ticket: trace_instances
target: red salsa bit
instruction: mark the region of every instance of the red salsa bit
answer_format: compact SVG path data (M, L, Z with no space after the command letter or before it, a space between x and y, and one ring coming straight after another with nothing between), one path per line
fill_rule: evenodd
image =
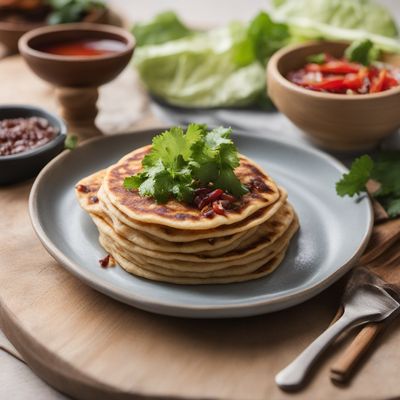
M225 211L232 208L236 198L220 189L213 190L209 188L200 188L195 191L194 203L201 211L203 216L210 218L216 214L221 215L225 215Z
M28 118L4 119L0 121L0 156L7 156L25 152L29 150L37 148L44 145L54 139L58 132L56 128L51 125L46 119L38 117L32 117Z
M80 184L76 186L76 190L83 193L89 193L91 191L89 186L84 185Z
M212 208L207 208L206 210L202 210L202 215L207 218L212 218L214 215L215 214Z
M92 203L98 203L99 201L98 197L94 195L95 196L90 196L89 201Z
M100 264L102 268L106 268L110 267L115 266L115 261L113 258L110 254L107 254L105 257L99 260L99 264Z
M265 182L259 178L255 178L251 180L249 184L249 188L252 192L252 190L256 190L259 192L263 192L267 193L271 191L271 190Z
M344 59L336 59L327 53L323 63L319 64L313 63L308 63L303 68L288 73L287 79L295 84L310 90L330 93L345 94L357 94L378 93L400 85L400 69L386 64L380 64L367 67L361 64L348 61Z

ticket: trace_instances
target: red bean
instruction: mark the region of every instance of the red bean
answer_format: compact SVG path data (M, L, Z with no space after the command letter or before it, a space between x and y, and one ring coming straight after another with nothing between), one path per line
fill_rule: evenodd
M5 119L0 121L0 156L4 156L21 153L26 151L32 149L42 146L52 140L57 135L57 129L50 125L46 119L37 117L32 117L30 118L25 118Z

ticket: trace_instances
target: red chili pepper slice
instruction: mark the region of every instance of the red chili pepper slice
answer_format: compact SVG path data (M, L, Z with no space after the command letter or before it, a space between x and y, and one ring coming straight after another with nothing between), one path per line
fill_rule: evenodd
M395 87L399 85L399 82L392 76L388 74L387 75L384 80L383 85L383 90L387 90L391 88Z
M361 69L360 65L354 63L350 63L345 61L336 60L332 60L324 64L307 64L304 69L308 72L319 72L324 73L339 74L356 73Z
M236 201L236 198L233 196L229 194L224 192L221 196L220 198L223 200L224 200L228 201L232 203Z
M387 74L387 70L383 69L379 72L379 73L378 77L373 80L371 85L369 93L377 93L382 91L383 89L383 85Z
M220 202L221 201L214 201L212 205L213 211L217 214L221 215L225 215L225 210Z
M357 77L347 77L344 79L343 84L346 88L346 89L357 90L361 88L363 84L363 79L359 78L361 77L355 76Z
M206 205L213 203L216 199L217 201L223 193L223 190L221 189L215 189L215 190L203 197L199 203L198 206L199 209L203 209Z
M302 84L308 88L316 90L342 90L344 87L344 78L342 77L340 78L326 78L319 82L305 82Z

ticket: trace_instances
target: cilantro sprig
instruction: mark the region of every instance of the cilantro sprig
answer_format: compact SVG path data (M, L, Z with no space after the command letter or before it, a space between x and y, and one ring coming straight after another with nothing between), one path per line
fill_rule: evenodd
M367 154L355 160L352 164L349 173L343 175L340 181L336 182L336 190L338 195L343 197L347 195L351 197L363 191L366 191L366 185L369 179L371 179L379 183L379 189L372 194L383 206L386 210L389 216L393 218L400 216L400 151L386 151L380 153L374 161Z
M363 39L352 42L349 47L346 48L345 53L345 58L352 62L357 62L366 66L370 65L370 64L378 59L380 55L379 49L374 45L372 41L368 39Z
M143 170L138 174L125 178L123 185L127 190L138 189L141 196L153 197L159 203L164 203L173 197L180 201L191 202L196 188L211 185L215 188L220 188L232 194L236 197L240 197L248 191L236 176L234 170L239 164L239 157L236 147L230 137L232 129L221 127L210 130L204 125L191 123L185 133L181 127L174 127L153 138L151 151L144 158L142 162Z

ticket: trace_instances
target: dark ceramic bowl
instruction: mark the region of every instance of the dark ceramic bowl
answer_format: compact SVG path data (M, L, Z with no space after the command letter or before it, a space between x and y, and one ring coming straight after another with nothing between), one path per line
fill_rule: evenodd
M60 118L37 107L18 105L6 105L0 107L0 120L12 118L18 118L41 117L49 121L50 124L57 129L58 133L54 139L44 145L34 149L14 155L4 156L0 156L0 185L15 183L24 180L28 179L36 175L47 163L64 149L64 143L67 133L67 129L64 123Z

